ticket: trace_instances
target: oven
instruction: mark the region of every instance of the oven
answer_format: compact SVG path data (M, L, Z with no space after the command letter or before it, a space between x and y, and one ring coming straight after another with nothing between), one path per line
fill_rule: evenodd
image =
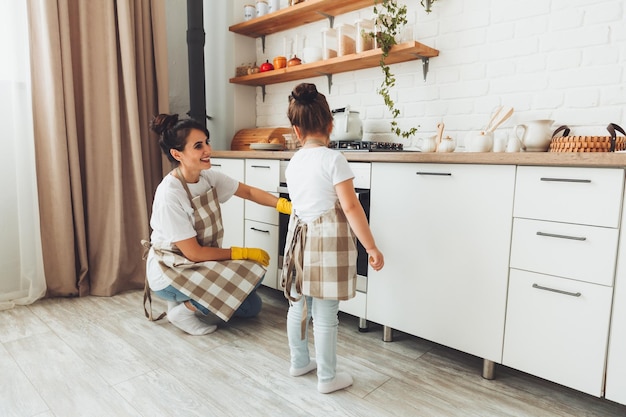
M363 332L367 331L366 310L367 279L368 273L368 256L366 250L357 239L357 292L356 297L350 300L340 302L340 311L359 317L359 331ZM369 163L350 163L351 168L355 175L354 183L355 187L355 192L365 212L366 216L369 222L370 194L370 178L371 168ZM289 215L279 213L279 233L278 238L279 252L278 268L282 268L284 254L289 220ZM289 194L284 174L288 161L281 161L280 170L280 186L277 190L280 196L289 199Z

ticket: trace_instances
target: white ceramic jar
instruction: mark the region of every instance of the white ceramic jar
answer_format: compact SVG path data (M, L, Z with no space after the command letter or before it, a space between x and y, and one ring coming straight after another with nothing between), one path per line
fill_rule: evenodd
M246 4L243 8L244 14L243 13L244 21L248 21L252 19L256 16L256 9L254 5L250 4Z
M259 17L263 16L268 13L269 9L268 1L264 0L257 0L256 3L256 16Z
M278 11L280 8L280 0L269 0L268 5L268 13L272 13Z

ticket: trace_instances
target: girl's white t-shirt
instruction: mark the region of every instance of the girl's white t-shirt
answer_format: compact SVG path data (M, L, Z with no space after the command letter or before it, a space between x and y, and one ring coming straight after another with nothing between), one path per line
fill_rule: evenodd
M353 179L354 175L344 155L338 151L324 147L315 148L302 148L296 152L289 162L285 172L287 184L294 211L300 219L307 223L317 218L329 209L333 208L338 198L334 186L349 179Z
M194 226L193 209L189 198L179 179L169 173L157 187L154 198L150 225L152 229L151 240L152 245L169 247L172 243L198 236ZM234 195L238 188L240 182L218 171L210 169L202 171L198 182L187 184L193 198L203 194L215 186L220 204L224 203ZM170 285L170 281L163 273L154 254L150 251L147 260L147 275L150 288L155 291L163 289Z

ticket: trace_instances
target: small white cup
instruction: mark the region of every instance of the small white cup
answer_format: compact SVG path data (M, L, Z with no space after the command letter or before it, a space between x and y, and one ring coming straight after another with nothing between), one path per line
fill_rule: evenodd
M507 144L507 138L503 136L496 136L498 137L494 137L493 147L492 148L492 152L503 152L506 150Z
M521 148L521 143L519 139L515 136L511 136L510 138L509 136L508 142L506 148L506 152L519 152Z

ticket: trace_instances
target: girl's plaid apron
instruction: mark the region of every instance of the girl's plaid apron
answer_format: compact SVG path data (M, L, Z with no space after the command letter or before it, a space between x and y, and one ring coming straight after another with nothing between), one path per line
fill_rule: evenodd
M178 248L173 244L168 247L158 247L153 245L152 248L165 275L171 279L171 285L186 295L192 298L222 319L228 321L240 305L253 290L266 272L264 268L256 262L248 260L234 260L193 262L184 257ZM207 193L192 198L188 187L177 167L177 175L189 197L194 211L195 228L199 245L213 247L221 247L223 232L221 213L217 192L213 186Z
M357 269L356 271L357 255L356 238L338 201L334 207L313 221L307 224L300 220L295 213L291 214L288 228L281 280L284 290L284 295L290 302L300 300L302 295L322 299L345 300L355 297ZM304 336L307 312L305 302L304 307L302 327L302 335ZM295 274L295 283L296 297L291 296L290 292Z

